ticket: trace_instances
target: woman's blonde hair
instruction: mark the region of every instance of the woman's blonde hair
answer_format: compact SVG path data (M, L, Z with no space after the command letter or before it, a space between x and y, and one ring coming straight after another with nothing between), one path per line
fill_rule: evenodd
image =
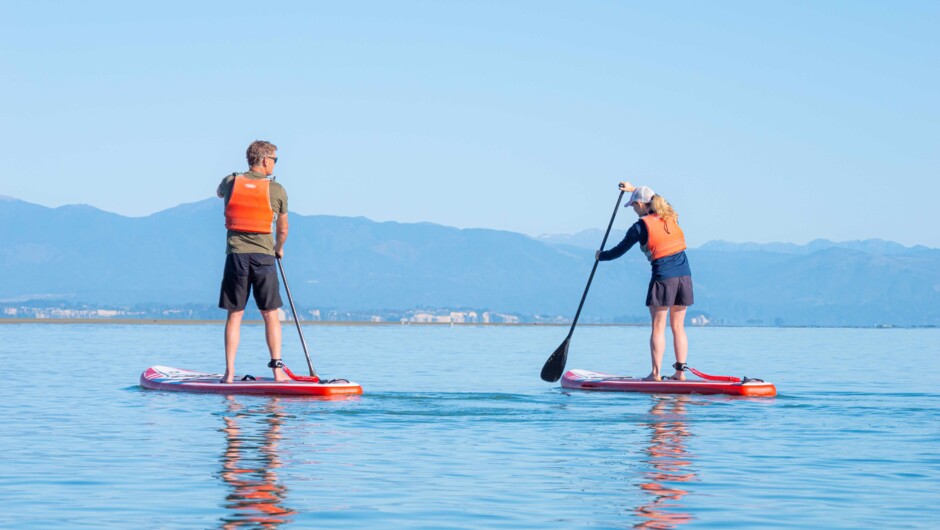
M654 195L650 203L652 211L656 213L661 218L668 221L678 222L678 214L668 202L664 198L659 195Z

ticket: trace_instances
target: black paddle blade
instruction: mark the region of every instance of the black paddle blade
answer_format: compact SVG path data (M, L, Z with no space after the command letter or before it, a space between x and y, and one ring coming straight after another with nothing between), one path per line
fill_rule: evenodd
M569 339L566 339L551 355L545 363L541 372L541 379L547 382L557 382L561 377L565 368L567 358L569 343Z

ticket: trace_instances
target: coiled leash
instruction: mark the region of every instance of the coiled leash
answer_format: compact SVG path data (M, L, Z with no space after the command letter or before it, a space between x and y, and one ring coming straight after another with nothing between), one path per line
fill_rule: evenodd
M679 363L677 362L672 365L678 371L685 371L687 370L704 380L728 382L739 382L743 384L750 382L765 382L761 379L744 377L740 378L732 376L719 376L706 374L694 368L688 366L687 363Z
M267 366L272 369L277 368L281 368L292 380L306 382L324 384L349 383L349 381L345 379L340 379L322 380L317 376L303 376L294 374L283 362L281 359L272 359Z

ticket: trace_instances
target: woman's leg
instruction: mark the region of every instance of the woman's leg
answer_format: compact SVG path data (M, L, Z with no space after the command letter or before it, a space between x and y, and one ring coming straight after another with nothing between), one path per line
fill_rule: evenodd
M669 308L665 306L658 307L650 305L651 325L650 347L652 366L652 372L644 379L657 381L661 380L661 367L665 346L665 330Z
M669 308L669 319L674 341L674 349L676 362L681 363L685 363L687 358L688 346L688 341L684 326L684 319L686 314L687 306L680 306L676 305ZM671 379L681 380L685 380L685 372L676 370Z

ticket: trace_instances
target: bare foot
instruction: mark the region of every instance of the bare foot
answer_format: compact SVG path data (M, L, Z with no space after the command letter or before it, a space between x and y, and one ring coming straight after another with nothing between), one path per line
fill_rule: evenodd
M662 381L661 377L657 374L653 372L650 372L652 373L642 379L645 381Z
M684 371L678 371L668 378L670 379L678 381L682 381L686 380L686 377Z
M230 384L233 383L233 375L226 371L221 380L220 379L220 383L226 384Z
M274 378L276 382L285 382L291 380L281 368L273 368Z

